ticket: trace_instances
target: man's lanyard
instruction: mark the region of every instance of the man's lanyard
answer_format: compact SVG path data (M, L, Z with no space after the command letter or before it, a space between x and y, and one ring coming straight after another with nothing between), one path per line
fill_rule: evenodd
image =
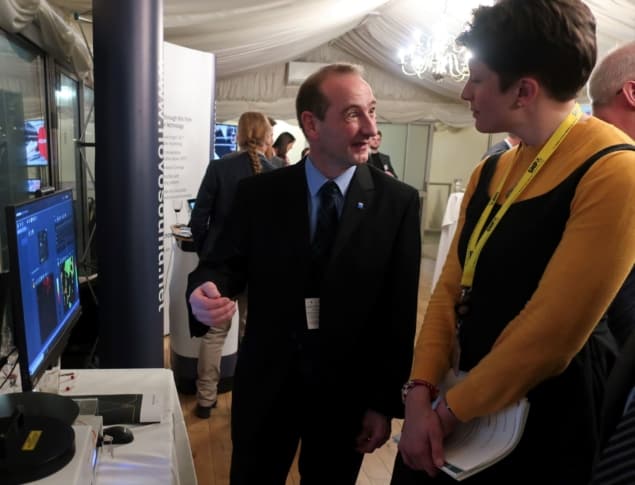
M482 249L496 227L509 208L542 168L582 115L581 107L576 103L574 107L551 136L529 166L522 177L514 187L506 200L483 231L483 227L488 219L498 199L511 170L513 163L509 164L504 176L480 217L469 239L461 282L463 290L470 289L473 283L476 265Z

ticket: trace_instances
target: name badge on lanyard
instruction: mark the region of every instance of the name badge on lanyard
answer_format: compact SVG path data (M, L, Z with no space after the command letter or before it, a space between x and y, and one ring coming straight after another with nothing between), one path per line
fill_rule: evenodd
M307 325L307 329L312 330L319 329L319 321L320 299L318 298L305 298L305 310Z
M455 340L452 355L452 365L456 373L459 369L460 355L461 327L470 309L470 299L476 266L483 247L509 208L535 177L582 116L582 110L577 102L572 110L549 138L534 159L518 182L512 189L505 201L492 216L491 220L487 223L510 173L512 165L510 163L501 181L480 216L468 242L461 283L461 292L459 300L455 307L456 319Z

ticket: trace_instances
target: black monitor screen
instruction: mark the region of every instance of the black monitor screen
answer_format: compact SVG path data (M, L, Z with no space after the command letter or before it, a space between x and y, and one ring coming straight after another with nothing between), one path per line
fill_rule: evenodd
M8 241L9 245L9 267L12 279L14 338L18 348L23 390L31 390L45 369L56 362L64 349L70 332L80 315L77 256L72 190L66 190L6 208Z
M212 139L213 145L213 159L218 159L229 153L236 151L237 147L236 137L237 133L237 126L229 124L215 124L214 135Z

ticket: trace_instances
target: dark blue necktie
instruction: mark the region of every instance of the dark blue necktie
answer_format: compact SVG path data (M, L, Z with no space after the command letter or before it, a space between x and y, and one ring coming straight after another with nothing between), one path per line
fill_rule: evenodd
M635 484L635 404L632 403L629 408L623 415L618 423L615 430L609 439L594 470L591 485L631 485Z
M331 250L336 237L339 219L337 208L338 202L342 196L337 185L334 181L328 181L322 185L319 191L319 195L320 203L317 214L317 218L315 231L311 245L312 260L311 269L311 281L310 288L313 293L318 292L323 275L330 256Z

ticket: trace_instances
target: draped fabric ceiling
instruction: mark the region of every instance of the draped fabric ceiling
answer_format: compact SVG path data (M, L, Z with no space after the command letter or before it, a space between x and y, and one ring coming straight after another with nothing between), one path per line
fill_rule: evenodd
M191 48L215 53L217 62L217 120L234 118L247 109L260 109L277 118L294 119L293 101L297 87L286 85L285 68L288 61L296 60L318 62L350 61L362 64L378 99L378 112L381 120L395 122L435 121L458 127L469 125L472 121L469 111L459 97L462 84L450 80L436 81L429 77L420 80L402 75L396 60L398 49L408 45L414 28L428 34L436 24L443 23L452 31L459 32L475 1L458 0L164 0L164 36L166 41ZM90 24L79 24L73 18L74 12L90 17L92 0L0 0L0 26L12 32L19 32L31 23L35 24L52 53L69 60L79 74L91 78L92 60L83 38L90 40ZM635 0L586 0L597 18L599 52L601 56L619 43L635 39Z

